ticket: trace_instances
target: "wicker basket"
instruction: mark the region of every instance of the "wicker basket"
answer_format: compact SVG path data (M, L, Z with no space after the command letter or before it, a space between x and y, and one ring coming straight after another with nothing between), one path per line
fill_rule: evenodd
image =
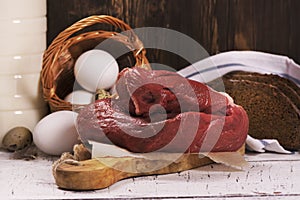
M83 105L73 105L69 102L64 101L64 97L73 91L75 81L74 72L74 65L77 58L85 51L93 49L100 43L106 39L113 39L113 40L129 49L129 54L117 59L119 67L130 67L135 66L144 67L150 69L149 63L145 55L146 53L142 43L131 29L129 25L118 19L107 15L101 15L97 16L91 16L83 19L75 23L60 33L53 41L49 47L48 47L43 56L43 65L41 73L41 79L43 90L44 99L49 103L51 113L52 112L62 110L79 110ZM122 33L99 30L84 32L86 28L99 23L112 25L120 30ZM131 66L122 66L124 63Z

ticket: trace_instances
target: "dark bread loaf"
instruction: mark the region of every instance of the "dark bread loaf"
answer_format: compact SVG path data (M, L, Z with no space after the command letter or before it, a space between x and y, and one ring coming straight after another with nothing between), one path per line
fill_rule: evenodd
M291 150L295 150L300 149L300 118L299 120L300 112L299 110L300 106L300 89L296 84L289 80L276 75L268 74L262 74L250 72L239 71L235 71L224 75L222 78L225 86L225 91L234 99L235 103L243 106L247 113L249 118L249 135L259 139L269 138L270 139L277 139L282 145L284 147ZM218 89L222 83L211 82L210 84L213 88Z

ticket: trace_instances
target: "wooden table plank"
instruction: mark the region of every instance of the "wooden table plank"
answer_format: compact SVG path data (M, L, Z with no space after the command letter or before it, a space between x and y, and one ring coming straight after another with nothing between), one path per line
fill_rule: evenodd
M70 198L74 199L91 198L120 198L131 197L148 198L152 197L159 198L183 197L187 198L192 197L222 199L226 197L230 198L241 197L245 199L266 199L271 196L276 196L276 199L291 199L300 198L300 182L297 180L300 175L300 154L296 153L292 155L270 154L246 154L246 158L250 164L249 170L241 171L237 171L222 165L214 164L175 174L156 176L150 176L127 179L117 183L110 187L102 190L79 192L60 190L55 184L51 171L53 159L48 160L40 158L32 161L14 160L9 160L9 154L0 151L0 197L6 199L10 198L17 199L66 199Z

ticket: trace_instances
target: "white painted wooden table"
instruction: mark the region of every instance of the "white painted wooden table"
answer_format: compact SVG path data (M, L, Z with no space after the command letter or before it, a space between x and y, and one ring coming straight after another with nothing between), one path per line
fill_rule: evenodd
M52 164L55 159L44 159L40 158L32 161L14 160L9 159L9 154L0 150L0 195L1 199L86 199L109 198L190 198L194 197L208 199L300 199L300 155L298 152L292 155L270 154L246 154L245 157L250 164L249 169L240 172L219 164L213 164L205 166L192 170L174 174L133 178L123 180L106 189L91 191L79 192L62 190L57 187L51 172Z

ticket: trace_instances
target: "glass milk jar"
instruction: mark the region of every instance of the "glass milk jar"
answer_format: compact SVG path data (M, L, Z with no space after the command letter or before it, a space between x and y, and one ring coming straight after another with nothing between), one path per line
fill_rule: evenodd
M18 126L26 127L32 131L34 127L41 118L47 114L48 110L47 106L43 99L40 81L40 73L42 66L42 59L43 53L46 48L46 33L47 29L46 8L46 0L0 0L0 25L2 29L0 33L0 117L0 147L5 134L11 129Z

